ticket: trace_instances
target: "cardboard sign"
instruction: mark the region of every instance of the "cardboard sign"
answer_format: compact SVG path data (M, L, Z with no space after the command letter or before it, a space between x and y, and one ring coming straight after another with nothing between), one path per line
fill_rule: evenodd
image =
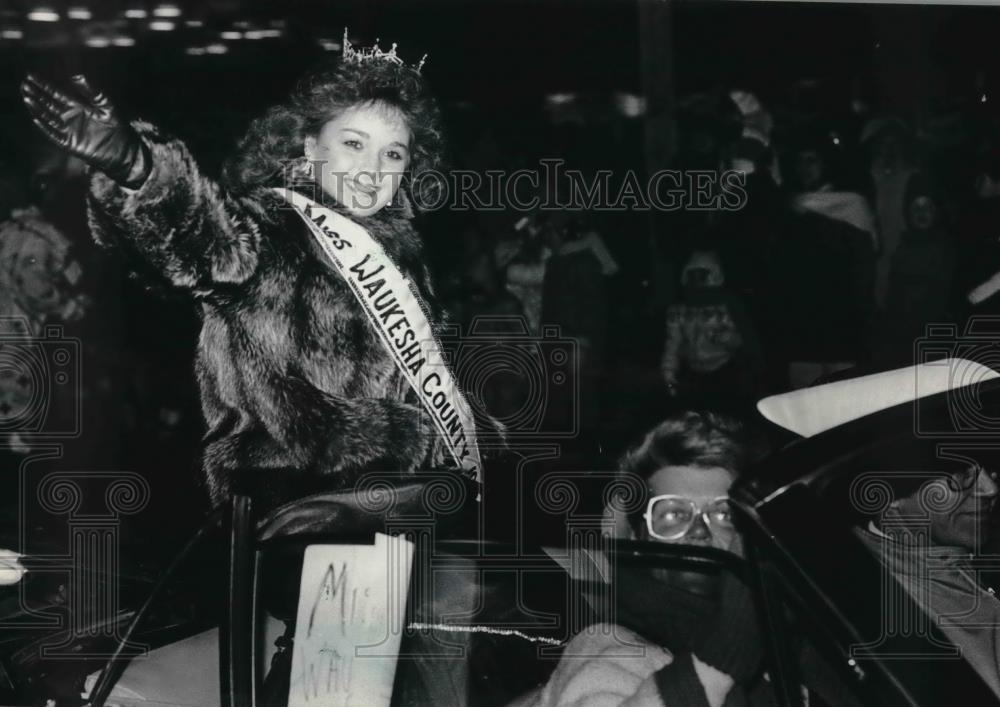
M306 549L301 580L288 703L289 707L318 706L328 707L362 705L389 707L405 615L407 594L413 554L413 544L403 538L377 534L375 545L313 545Z

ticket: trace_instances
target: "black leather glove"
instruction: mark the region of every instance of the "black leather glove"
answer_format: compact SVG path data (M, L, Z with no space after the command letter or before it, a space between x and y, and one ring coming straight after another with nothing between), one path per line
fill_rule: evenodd
M73 76L73 95L65 93L29 74L21 85L22 97L36 126L58 145L126 187L137 188L143 184L151 169L151 159L147 148L135 130L119 116L110 102L103 94L93 90L82 75Z

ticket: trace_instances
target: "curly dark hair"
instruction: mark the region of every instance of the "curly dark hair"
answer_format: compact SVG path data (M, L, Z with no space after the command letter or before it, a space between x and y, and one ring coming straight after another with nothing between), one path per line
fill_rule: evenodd
M333 65L316 70L300 78L288 101L271 108L253 122L239 143L236 154L223 165L223 180L231 190L247 193L259 188L282 184L296 159L302 157L305 137L318 135L323 126L349 108L361 104L383 104L398 109L404 116L412 135L409 168L401 183L418 205L434 203L441 187L440 180L420 176L434 174L442 164L444 144L439 107L428 92L425 81L413 68L388 61L375 60L360 64L340 61Z

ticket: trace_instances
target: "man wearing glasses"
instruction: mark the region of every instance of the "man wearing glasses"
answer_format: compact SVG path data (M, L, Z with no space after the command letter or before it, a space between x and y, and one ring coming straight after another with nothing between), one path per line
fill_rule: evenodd
M891 452L871 471L856 478L850 493L856 509L863 508L856 533L898 583L886 583L886 591L903 591L927 612L926 620L933 620L989 685L1000 696L1000 603L993 588L973 569L969 561L981 548L989 533L991 516L1000 490L995 462L985 464L955 450L947 454L926 445L910 445L907 449ZM888 492L877 509L864 502L866 487ZM887 614L900 605L890 599L883 606ZM885 616L889 622L900 617Z

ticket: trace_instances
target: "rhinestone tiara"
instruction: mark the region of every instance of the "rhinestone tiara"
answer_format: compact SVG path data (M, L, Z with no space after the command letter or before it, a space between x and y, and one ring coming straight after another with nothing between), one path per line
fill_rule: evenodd
M376 38L374 46L367 48L354 47L348 39L348 31L345 27L343 39L342 61L360 64L372 61L387 61L397 65L406 66L405 62L396 54L397 44L393 43L388 51L383 51L378 44L380 39ZM413 69L419 74L427 58L426 53Z

